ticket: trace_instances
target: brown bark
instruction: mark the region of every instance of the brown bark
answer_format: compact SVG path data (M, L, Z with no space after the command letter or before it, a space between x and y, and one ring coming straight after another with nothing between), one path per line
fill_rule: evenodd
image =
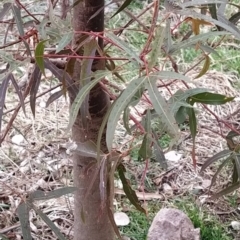
M88 188L95 174L97 168L96 164L89 166L90 163L95 161L94 159L78 156L80 155L73 155L74 169L74 184L77 188L74 201L74 240L113 240L114 236L111 224L108 218L107 209L101 207L100 188L100 182L99 174L93 185L89 194L85 197ZM100 85L96 85L90 92L89 103L89 110L91 117L87 129L83 129L80 113L72 129L72 139L79 144L79 143L90 140L96 143L99 129L101 125L104 116L110 104L109 98L102 89ZM104 29L104 13L103 11L90 21L89 18L100 8L104 6L104 0L82 0L74 7L73 14L73 22L75 34L75 45L81 35L80 31L85 31L102 32ZM73 75L74 80L79 82L80 70L80 63L76 61L74 68ZM93 71L104 67L104 61L100 65L96 60L93 64ZM106 145L104 137L101 144L101 150L105 152L106 150ZM100 40L99 44L102 48L102 40ZM71 102L74 100L70 96ZM77 0L73 2L78 2Z

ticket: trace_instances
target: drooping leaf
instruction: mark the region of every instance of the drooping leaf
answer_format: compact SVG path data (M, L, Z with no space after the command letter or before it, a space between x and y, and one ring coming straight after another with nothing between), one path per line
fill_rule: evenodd
M91 81L82 88L81 89L74 100L74 101L71 106L70 113L70 119L67 131L72 127L76 119L80 108L85 98L92 88L102 79L108 75L112 73L108 71L99 70L92 74L92 77L94 77L94 80Z
M110 18L112 18L116 15L122 11L133 1L135 0L125 0L124 2L114 15Z
M238 133L234 131L231 131L227 134L226 139L229 150L235 151L237 146L236 145L234 142L233 138L237 136L239 136L239 135Z
M0 20L3 20L4 16L8 13L11 8L12 4L9 2L7 2L3 4L3 8L1 9L0 10Z
M192 30L195 35L199 35L200 31L200 26L202 25L206 26L208 25L212 26L212 24L208 22L201 19L197 19L189 17L189 19L188 17L185 21L189 22L190 21L192 25Z
M53 93L48 99L46 103L46 108L53 102L59 98L63 95L63 90L59 90L59 91Z
M10 80L10 76L9 74L7 75L2 79L0 87L0 130L1 132L2 121L3 111L5 104L5 100L8 84Z
M217 170L216 172L213 176L211 180L211 184L209 188L211 189L211 187L215 184L217 177L220 173L225 165L229 162L230 158L226 158L220 165Z
M212 17L212 18L217 20L217 13L216 4L208 4L208 6L210 13Z
M101 164L99 174L100 175L99 178L100 178L99 185L100 194L101 204L101 209L104 209L106 207L107 197L107 187L108 183L107 174L107 159L108 158L104 157L101 162Z
M39 67L36 64L32 73L31 78L34 78L34 81L30 81L32 82L32 85L30 91L30 105L33 116L35 117L35 113L36 99L37 94L41 79L41 74L42 74Z
M153 141L154 145L153 143L154 154L156 158L156 160L160 163L161 167L165 170L167 170L168 167L166 158L165 157L164 153L159 143L158 138L155 132L153 132Z
M30 51L29 45L24 38L24 28L20 9L13 4L11 6L12 8L12 12L14 16L16 23L19 33L19 34L22 38L22 40L26 48L27 53L29 56L33 56L31 54L31 49Z
M157 87L156 86L155 80L153 80L149 77L146 82L146 86L148 90L150 98L152 102L154 108L159 115L161 124L163 125L163 129L168 132L168 134L172 137L177 139L179 136L179 130L175 120L173 112L170 110L170 106L161 95L159 92Z
M181 106L175 114L175 118L177 123L180 124L181 124L186 121L187 115L187 108L182 106Z
M87 84L91 81L91 76L92 66L97 47L97 44L95 39L90 39L89 41L85 43L83 47L84 49L83 55L86 56L93 57L88 59L83 59L81 63L81 70L79 82L80 82L80 86L81 88ZM89 94L87 94L80 108L82 123L84 129L87 129L87 123L90 118L89 109Z
M49 218L46 214L41 211L41 210L31 203L28 204L34 209L34 210L42 219L49 227L56 235L57 236L59 240L67 240L64 236L56 226Z
M150 134L148 133L147 132L144 136L141 146L138 152L139 156L138 155L139 160L141 159L145 160L150 158L152 155L152 139Z
M23 203L20 204L17 209L17 215L18 215L21 226L22 233L24 240L32 240L31 233L29 218L29 214L30 208L27 204L23 202Z
M136 60L139 64L142 64L142 61L136 53L136 51L130 48L130 44L128 42L128 44L120 39L121 38L109 32L106 32L105 34L107 38L108 38L112 41L110 42L114 42L114 44L123 50L125 54L126 54L131 57L131 61L132 59L134 64Z
M24 100L21 89L20 90L19 86L16 81L13 74L11 73L10 72L9 76L14 87L19 98L21 106L26 117L26 114Z
M155 36L154 40L152 44L152 48L150 54L149 60L148 67L150 70L157 64L159 56L160 56L161 49L165 35L166 30L165 27L161 26L157 26L156 29Z
M240 11L238 11L238 12L232 15L229 20L231 23L235 24L239 21L240 17Z
M121 181L123 185L123 189L127 197L132 204L140 211L144 213L146 213L146 211L141 205L140 201L139 201L135 192L131 187L129 183L124 174L126 171L125 167L121 164L118 167L118 173Z
M57 189L48 192L37 190L29 194L29 199L30 197L32 203L32 201L47 200L55 198L58 198L64 195L66 195L74 192L74 191L78 189L75 187L65 187Z
M133 80L129 83L127 87L115 101L112 105L111 107L111 111L108 119L106 135L106 141L109 152L111 152L112 144L116 127L119 120L121 114L137 91L142 88L142 86L145 80L145 77L140 77L142 78L137 78Z
M64 34L60 41L58 43L57 50L56 48L56 53L58 53L62 50L72 41L73 37L73 32L69 32L65 34Z
M234 172L236 172L236 176L235 180L233 177L233 183L238 182L236 181L240 181L240 155L235 153L234 152L232 156L234 160Z
M69 92L70 92L72 96L76 96L78 94L78 90L77 86L74 83L72 79L68 73L62 70L57 67L51 62L47 59L45 59L44 62L45 68L50 70L55 77L61 82L62 82L64 86L64 82L66 82L67 88Z
M201 172L202 172L209 166L213 163L221 159L229 157L231 155L232 151L228 150L224 150L216 154L210 158L209 157L203 165L202 164Z
M207 72L210 66L210 57L207 55L205 55L205 61L203 67L199 73L194 79L200 78L202 76Z
M195 112L193 108L188 108L187 111L189 118L189 124L191 135L193 139L194 142L195 140L195 139L197 132L197 122Z
M235 98L233 97L228 97L224 95L214 93L206 92L205 93L201 93L191 96L190 99L191 104L198 103L200 103L212 105L219 105L224 104L228 102L233 100Z
M45 42L48 40L44 40L44 41L39 42L37 46L36 45L35 54L35 59L37 64L39 68L45 77L44 57L43 59L43 57L45 45Z
M240 188L240 182L237 182L235 183L221 191L215 194L211 197L212 200L217 199L234 191Z

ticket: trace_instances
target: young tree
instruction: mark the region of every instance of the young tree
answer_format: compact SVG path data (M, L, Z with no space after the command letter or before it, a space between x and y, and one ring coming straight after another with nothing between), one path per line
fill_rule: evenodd
M2 57L7 64L7 68L0 72L5 74L2 78L0 90L0 117L3 116L4 103L8 82L12 81L21 101L2 135L1 142L8 132L19 109L24 107L24 99L30 94L30 104L34 115L36 96L44 68L49 69L62 84L62 90L51 97L48 102L54 101L60 96L68 92L70 99L70 122L73 143L69 149L73 152L75 197L74 204L74 239L83 240L114 239L114 229L117 234L112 215L113 185L114 173L117 168L125 193L135 207L144 212L135 194L124 175L125 169L121 161L121 156L129 153L120 154L112 150L112 145L115 129L120 116L124 111L124 124L128 133L135 130L129 129L129 119L135 122L136 128L135 133L142 134L142 143L138 153L140 158L147 161L152 155L152 148L157 156L164 161L163 153L158 143L158 138L152 129L151 122L154 117L158 116L164 130L176 141L179 136L178 124L189 118L190 130L194 142L197 131L197 123L193 104L198 103L224 104L233 98L209 92L204 89L190 89L187 84L188 78L179 72L178 66L174 59L174 54L186 47L194 47L200 50L202 54L198 64L205 60L203 68L197 77L201 76L206 73L210 65L209 54L216 50L206 41L213 36L221 36L231 33L239 38L240 34L234 25L239 15L234 15L229 21L224 15L224 2L220 6L214 1L199 0L177 5L171 1L165 2L165 9L160 19L159 13L160 1L155 0L148 9L153 8L153 14L150 29L140 22L131 12L126 12L131 19L122 29L104 35L104 0L74 0L72 6L65 0L61 1L62 11L61 18L65 18L68 11L72 10L73 33L67 34L58 39L58 48L52 52L45 51L44 47L51 36L51 30L59 31L56 26L51 29L50 24L54 24L55 16L53 10L58 1L51 1L46 18L38 19L33 13L29 12L24 4L19 0L14 3L7 3L3 5L0 14L0 20L11 10L15 20L20 37L14 42L2 46L7 47L20 42L24 43L29 60L34 64L34 70L24 94L22 94L12 72L13 61L3 54ZM117 71L113 60L104 51L103 46L110 43L114 45L123 52L121 60L133 62L139 70L139 75L131 81L119 96L111 96L114 101L110 106L110 94L104 85L105 75L114 74L121 79L121 75ZM136 54L118 35L134 21L138 21L142 29L146 32L147 40L140 54ZM30 232L27 219L30 208L33 208L32 201L38 197L52 198L72 191L74 189L67 189L58 192L39 194L33 193L26 202L21 204L18 211L22 226L24 236L30 236ZM177 41L173 44L171 24L170 18L172 14L185 16L187 21L192 24L192 30L185 35L181 41ZM164 87L175 83L175 78L184 82L185 90L178 90L168 101L159 93L157 81L167 79L172 81ZM134 106L138 103L143 95L155 110L148 110L142 113L142 121L137 121L130 113L129 107ZM25 11L38 27L29 33L25 34L21 10ZM33 57L27 41L30 37L35 36L38 31L45 37L35 48L35 56ZM172 64L173 71L159 71L158 61L161 54ZM216 31L200 34L200 25L217 26ZM134 0L125 0L118 11L122 11ZM209 13L191 10L197 5L201 9L208 9ZM63 64L50 58L63 58L67 61ZM62 235L48 222L50 226L61 239ZM23 56L13 55L22 61ZM106 67L107 58L109 71L104 71ZM166 22L166 25L156 24L159 22ZM196 164L193 152L193 162ZM44 30L49 28L48 34ZM194 69L191 65L188 70ZM221 38L216 45L220 44Z

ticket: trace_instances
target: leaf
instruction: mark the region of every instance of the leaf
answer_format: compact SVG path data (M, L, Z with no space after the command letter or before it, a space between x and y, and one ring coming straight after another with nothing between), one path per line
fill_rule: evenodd
M148 78L146 82L146 86L148 90L149 95L152 102L152 104L154 108L158 114L160 118L159 120L163 125L163 127L168 133L171 137L179 137L179 130L175 120L173 112L170 111L170 105L166 103L165 99L162 97L157 88L154 81L150 78Z
M210 66L210 57L207 55L205 55L205 60L202 70L200 72L194 79L200 78L202 76L207 72Z
M208 22L201 19L197 19L189 17L190 18L188 18L184 21L188 21L186 22L190 21L192 25L192 31L193 31L195 35L199 35L200 31L200 25L204 25L204 26L208 25L212 26L212 24Z
M161 48L163 44L163 41L165 36L166 28L163 26L157 26L155 32L155 36L154 40L152 44L152 48L150 54L149 60L148 67L150 70L157 64L159 56L160 56Z
M124 2L114 15L110 18L112 18L116 15L122 11L133 1L135 0L125 0Z
M145 134L140 148L138 152L139 155L138 158L141 159L145 160L150 158L152 155L152 149L151 145L152 145L151 135L148 133L146 134Z
M120 39L120 37L118 37L115 35L109 32L106 32L105 34L107 38L109 38L114 44L115 45L122 49L123 50L125 54L129 55L132 59L130 60L135 60L135 61L133 61L134 64L135 62L136 61L140 64L142 64L142 61L136 53L134 52L137 52L129 47L130 46L129 42L128 44Z
M91 39L91 40L85 43L84 46L84 51L83 55L92 57L92 59L83 59L81 63L81 70L79 82L80 82L80 86L81 88L87 84L91 81L91 76L92 66L97 47L97 44L95 39ZM89 112L89 93L88 93L85 98L80 108L82 123L84 129L87 129L87 123L90 118L91 118Z
M44 60L45 68L49 69L52 73L58 80L64 84L65 80L66 82L68 91L70 92L72 96L76 96L78 93L78 89L76 85L74 83L72 79L69 74L65 71L62 70L58 68L51 62L47 59Z
M232 152L233 151L228 150L224 150L216 154L212 157L207 159L205 163L202 165L201 172L202 172L209 166L216 161L230 156Z
M41 79L41 72L38 66L36 64L32 73L31 78L34 78L34 81L30 81L33 83L30 90L30 105L33 116L35 117L35 113L36 99L37 94Z
M126 171L125 167L121 164L118 167L118 173L121 181L123 185L123 189L126 195L129 200L136 208L137 209L141 212L145 213L146 215L146 210L143 208L142 207L140 201L139 201L135 192L131 187L129 183L124 174Z
M189 118L189 124L191 135L193 139L193 142L195 142L195 138L197 133L197 123L195 113L193 108L188 108L187 111Z
M30 202L42 200L47 200L55 198L58 198L64 195L66 195L72 193L78 189L75 187L64 187L62 188L56 189L48 192L37 190L29 194L29 199L31 199L31 201Z
M186 121L187 113L187 108L182 106L181 106L175 114L175 118L177 123L180 124L181 124Z
M235 98L233 97L228 97L224 95L214 93L206 92L205 93L201 93L191 96L190 99L191 104L198 103L213 105L219 105L224 104L228 102L233 100Z
M211 14L212 18L217 20L217 13L216 4L208 4L208 7Z
M60 41L58 43L57 50L56 48L56 53L58 53L62 50L72 41L74 33L73 35L73 32L69 32L65 34L64 34Z
M231 23L235 24L239 21L240 17L240 11L236 13L231 16L229 20Z
M0 19L2 22L3 19L9 11L11 8L12 4L9 2L7 2L3 4L3 7L0 11Z
M154 154L156 158L156 159L160 164L161 167L165 170L167 170L168 167L166 158L165 157L164 153L159 143L158 138L155 132L153 132L153 139L154 145L153 143Z
M224 31L220 31L222 32L213 32L203 33L190 38L179 43L173 44L170 48L168 52L168 54L172 55L173 54L176 52L181 50L182 49L193 46L194 45L199 42L206 41L208 38L213 37L219 36L222 35L227 35L231 33Z
M48 99L46 103L46 108L53 102L59 98L63 95L63 90L62 89L58 91L53 93Z
M5 100L8 84L10 79L10 75L9 74L7 75L2 79L0 87L0 130L1 132L2 122L3 111L5 104Z
M45 77L44 59L43 56L44 55L44 51L45 45L43 44L49 40L45 40L40 42L39 42L37 46L36 45L35 54L35 60L39 68Z
M19 86L16 81L13 74L11 73L10 72L9 76L14 87L19 98L21 106L26 117L26 114L24 100L21 89L20 90Z
M240 155L235 153L234 152L232 156L234 160L235 165L234 163L234 169L235 167L234 172L235 170L237 174L235 175L237 175L236 179L237 180L232 182L234 183L240 180Z
M95 79L91 81L83 87L81 89L74 100L74 101L71 106L70 113L70 117L69 124L67 130L68 132L73 125L76 119L80 108L87 95L94 86L102 79L108 75L112 73L108 71L98 70L100 71L97 71L91 76L95 78Z
M217 199L220 197L221 197L230 193L236 190L240 187L240 182L237 182L235 183L221 191L215 194L211 197L212 200Z
M36 207L31 203L30 205L34 210L42 219L49 227L56 235L59 238L57 239L63 240L67 240L64 236L59 230L54 223L50 220L48 216L39 209Z
M29 218L29 214L30 208L27 204L23 202L23 203L20 204L17 209L17 215L18 215L21 226L23 238L25 240L32 240L31 233Z
M217 177L220 173L224 166L228 163L230 159L228 158L224 160L218 168L217 171L212 178L211 182L211 186L208 188L212 189L210 188L215 184Z
M110 151L111 153L112 145L112 144L114 137L115 130L121 114L122 112L126 107L129 103L132 98L139 89L141 89L142 85L145 81L145 77L140 77L142 78L137 78L133 80L129 83L127 87L114 102L111 107L111 111L108 120L106 134L106 141L109 153Z
M5 236L7 235L3 235L1 232L0 235L0 239L3 240L11 240Z
M22 38L21 39L23 42L26 48L27 54L30 56L32 56L31 51L29 47L29 45L26 41L25 39L24 41L24 28L22 19L21 14L21 12L19 8L12 4L11 7L12 5L12 12L16 21L17 26L19 33Z

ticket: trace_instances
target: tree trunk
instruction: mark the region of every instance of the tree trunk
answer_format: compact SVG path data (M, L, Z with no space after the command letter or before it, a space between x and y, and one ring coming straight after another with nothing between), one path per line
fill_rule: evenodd
M90 167L89 168L91 162L96 161L93 159L79 156L75 154L73 157L73 163L74 184L77 188L74 200L74 240L113 240L114 236L113 229L109 220L106 207L105 208L101 207L100 188L100 181L99 174L93 185L89 194L85 197L88 188L93 178L97 168L96 164ZM87 130L84 130L82 125L80 113L72 129L72 139L79 144L79 143L90 140L96 143L98 135L98 132L105 114L108 109L110 102L109 98L98 83L91 91L89 98L89 111L91 116L91 120L89 120ZM75 45L82 34L78 31L93 32L102 32L104 29L104 10L98 14L93 19L89 20L95 12L104 6L104 0L73 0L76 4L73 10L73 23L75 34ZM79 81L80 71L80 64L77 60L74 67L73 75L74 81ZM104 62L94 61L93 66L93 70L104 69ZM104 137L101 144L101 150L106 153L106 145ZM99 44L101 48L103 46L102 39L99 39ZM73 100L70 95L71 104Z

